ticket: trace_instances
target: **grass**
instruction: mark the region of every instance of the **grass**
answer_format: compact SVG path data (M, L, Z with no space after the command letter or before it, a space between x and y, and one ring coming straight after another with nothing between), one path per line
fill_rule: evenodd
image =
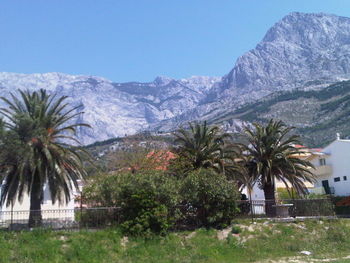
M165 237L155 237L151 239L135 238L124 238L118 229L108 229L96 231L82 231L76 232L43 230L16 232L0 232L0 262L33 262L37 263L44 262L180 262L269 262L268 260L280 260L280 262L288 262L288 258L298 258L302 263L312 259L339 259L331 262L350 262L350 259L341 259L342 257L350 255L350 220L319 221L310 221L295 223L281 223L261 222L251 225L249 221L241 221L235 224L233 231L226 231L221 240L218 239L219 231L200 229L194 232L184 232L172 233ZM312 252L312 256L304 256L300 253L303 249Z

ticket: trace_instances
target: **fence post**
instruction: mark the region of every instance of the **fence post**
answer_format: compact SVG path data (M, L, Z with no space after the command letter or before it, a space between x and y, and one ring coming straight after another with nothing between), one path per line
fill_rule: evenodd
M83 199L83 193L81 190L80 195L80 217L79 226L80 230L82 227L83 214L82 216L83 212L82 214L83 207L83 203L82 205Z
M11 215L10 226L10 230L12 230L13 224L13 202L11 202Z
M254 222L254 218L253 205L252 197L251 192L252 188L249 184L247 188L249 194L249 198L250 208L252 223Z

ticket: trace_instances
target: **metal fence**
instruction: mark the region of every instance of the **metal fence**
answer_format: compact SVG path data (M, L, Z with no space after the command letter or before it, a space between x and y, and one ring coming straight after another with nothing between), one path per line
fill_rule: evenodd
M331 199L291 199L289 200L282 200L278 202L274 200L245 200L237 201L240 212L238 214L239 217L245 217L249 216L253 218L266 217L307 217L330 216L334 216L335 214L334 205Z
M41 210L42 224L43 228L61 229L94 228L106 227L118 224L120 220L119 215L120 208L114 207L98 207L94 208L59 209L51 210ZM24 210L22 211L6 211L0 212L0 228L2 229L19 230L28 228L30 210Z
M284 200L277 203L273 200L244 200L236 201L239 209L235 217L239 218L283 217L308 217L331 216L335 215L333 203L331 199L293 199L291 200ZM41 210L42 223L42 227L56 229L100 228L117 225L121 222L121 209L117 207L106 207L84 208L79 208L73 209ZM0 212L0 228L4 229L17 230L28 228L30 210L26 211L10 211ZM182 205L179 209L186 219L185 222L195 220L195 214L192 209L185 209Z

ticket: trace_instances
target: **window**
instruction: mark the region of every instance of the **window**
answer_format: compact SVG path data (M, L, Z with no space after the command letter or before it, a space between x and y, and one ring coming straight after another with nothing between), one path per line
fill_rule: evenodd
M326 160L324 158L320 158L322 159L319 159L319 165L322 166L326 165Z
M347 181L347 176L343 176L343 180L346 181Z
M334 180L334 182L339 182L340 181L340 177L335 177Z

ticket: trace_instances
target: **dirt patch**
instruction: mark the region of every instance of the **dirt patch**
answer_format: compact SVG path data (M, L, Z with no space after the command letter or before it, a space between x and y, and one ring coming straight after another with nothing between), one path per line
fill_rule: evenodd
M228 227L230 228L227 228L217 232L217 237L219 240L223 240L226 239L231 232L232 231L232 227Z
M335 261L350 259L350 255L348 256L337 258L332 258L318 259L310 257L305 256L301 256L291 257L280 258L277 260L273 260L259 261L255 263L310 263L329 262L337 262Z
M196 232L194 231L192 232L185 237L185 239L189 239L193 238L196 234Z
M121 244L120 242L121 246L121 247L125 248L126 247L128 242L129 242L129 240L127 236L124 236L121 240Z

